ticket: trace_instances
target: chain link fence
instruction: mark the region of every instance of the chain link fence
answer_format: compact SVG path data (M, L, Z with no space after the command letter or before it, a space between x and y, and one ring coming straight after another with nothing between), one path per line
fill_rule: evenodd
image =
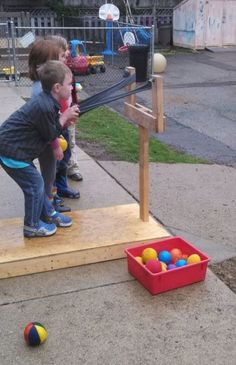
M79 44L76 50L79 56L88 60L88 69L84 68L80 68L80 72L75 72L76 77L76 81L80 82L87 93L91 95L100 91L119 81L123 76L125 68L129 65L129 54L128 50L123 48L126 36L131 33L133 41L137 44L147 44L149 48L147 63L147 77L152 73L152 59L154 44L153 39L154 33L153 27L136 26L131 24L123 24L112 22L99 21L99 26L92 26L92 24L85 16L83 26L79 27L16 27L13 22L9 22L1 26L0 52L1 56L0 61L0 68L10 68L9 81L14 81L16 86L20 87L31 86L31 82L28 76L28 59L29 53L32 43L30 45L24 44L28 37L32 37L38 39L53 35L58 35L62 36L69 42L72 40L78 40ZM7 74L2 74L4 80L7 81Z
M13 42L12 36L13 23L11 22L8 22L4 23L0 23L0 83L7 82L15 81L17 77L19 80L19 75L15 70L15 62L16 58L15 51L15 47L12 46Z

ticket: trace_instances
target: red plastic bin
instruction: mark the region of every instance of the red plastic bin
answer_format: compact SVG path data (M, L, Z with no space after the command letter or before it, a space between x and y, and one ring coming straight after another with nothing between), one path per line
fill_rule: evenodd
M132 276L133 276L153 295L195 283L204 280L206 275L207 265L210 260L210 258L195 247L180 237L173 237L157 241L153 243L144 244L125 249L125 253L127 254L128 264L128 270ZM158 253L163 250L169 251L174 248L179 248L183 254L191 255L192 254L197 254L201 257L201 262L176 268L171 270L158 273L152 273L143 265L138 262L135 258L137 256L141 256L143 250L148 247L154 248Z

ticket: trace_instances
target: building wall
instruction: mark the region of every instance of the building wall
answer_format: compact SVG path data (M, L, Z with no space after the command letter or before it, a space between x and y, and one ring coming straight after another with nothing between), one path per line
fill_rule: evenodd
M184 0L179 5L174 8L173 19L173 41L174 45L195 49L204 49L205 47L218 46L236 45L236 0Z

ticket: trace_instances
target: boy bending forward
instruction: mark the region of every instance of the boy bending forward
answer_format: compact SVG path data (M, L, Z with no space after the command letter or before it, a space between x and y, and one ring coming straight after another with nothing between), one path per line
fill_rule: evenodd
M56 220L54 221L53 209L44 190L44 183L41 175L33 164L33 160L39 157L47 145L60 135L63 127L66 127L74 123L79 112L78 106L74 106L70 108L60 117L59 111L60 107L59 101L62 99L68 100L71 96L72 84L72 75L70 69L59 61L49 61L39 68L39 76L42 84L43 92L35 98L33 98L22 107L10 116L0 127L0 164L7 173L20 187L23 191L25 200L24 235L26 237L49 236L55 233L58 225ZM68 223L63 226L69 226L72 222L69 217L64 217L68 219Z

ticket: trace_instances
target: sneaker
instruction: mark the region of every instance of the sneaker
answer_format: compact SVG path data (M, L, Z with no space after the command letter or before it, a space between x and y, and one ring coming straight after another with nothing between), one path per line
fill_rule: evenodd
M57 229L56 225L54 223L50 224L48 224L42 221L39 221L39 226L37 227L32 227L24 225L24 229L23 230L24 236L28 238L37 237L43 237L50 236L56 233Z
M65 206L61 199L59 197L57 198L54 197L53 204L55 210L60 213L63 213L71 211L71 208L69 206Z
M71 199L79 199L80 197L80 192L78 191L76 191L68 187L69 188L67 188L63 190L58 189L58 195L61 197L63 197Z
M62 205L55 205L54 203L54 207L57 212L61 213L70 212L71 210L72 209L68 206Z
M77 181L82 181L83 179L82 175L80 174L82 173L75 173L67 176L72 180L75 181L79 182Z
M64 202L62 198L58 196L60 195L56 194L54 197L54 203L58 205L63 205Z
M60 213L56 211L49 217L51 223L53 223L58 227L70 227L72 224L72 220L71 218Z

